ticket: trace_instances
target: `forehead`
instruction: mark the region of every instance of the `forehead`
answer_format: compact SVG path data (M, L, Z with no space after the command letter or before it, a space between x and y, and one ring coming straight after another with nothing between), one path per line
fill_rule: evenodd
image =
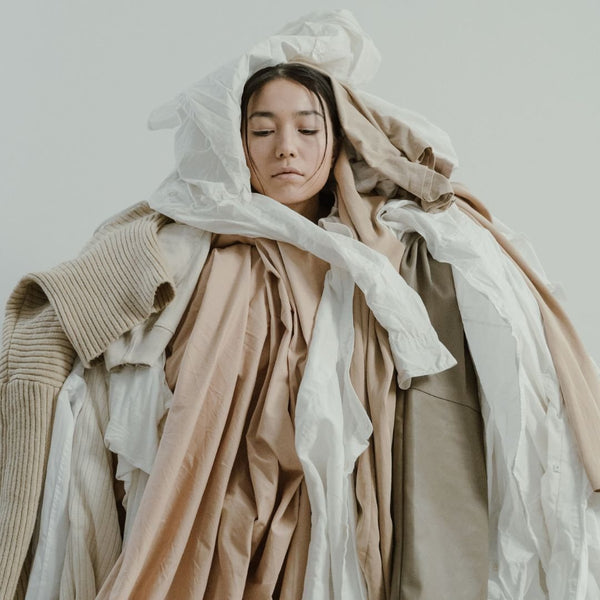
M249 114L255 111L261 111L277 113L294 112L312 110L318 110L320 113L320 104L316 94L297 82L288 79L278 78L268 82L259 90L252 95L248 104Z

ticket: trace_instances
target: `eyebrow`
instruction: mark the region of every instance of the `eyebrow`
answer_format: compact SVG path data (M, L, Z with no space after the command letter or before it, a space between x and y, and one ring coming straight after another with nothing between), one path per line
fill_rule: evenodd
M268 111L254 111L247 119L253 119L251 118L258 117L275 118L275 113ZM303 110L294 112L294 116L303 116L316 115L324 119L323 115L319 111L313 110Z

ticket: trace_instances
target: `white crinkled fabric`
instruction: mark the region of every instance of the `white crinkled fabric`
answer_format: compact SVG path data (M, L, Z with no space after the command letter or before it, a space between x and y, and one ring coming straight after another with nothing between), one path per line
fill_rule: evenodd
M249 76L263 67L300 60L314 64L337 80L353 87L362 85L373 77L380 64L380 53L348 10L316 12L286 26L280 33L257 44L239 59L229 63L192 85L173 100L156 109L149 118L150 129L177 128L174 147L177 179L192 186L191 197L183 195L179 198L169 190L158 191L151 199L152 207L166 214L176 212L183 222L193 215L199 203L208 202L218 205L230 201L238 204L253 201L250 185L250 174L245 160L240 133L240 101L244 85ZM458 161L447 134L417 113L397 107L371 94L359 92L360 97L372 104L381 114L395 117L405 123L431 146L437 156L456 166Z

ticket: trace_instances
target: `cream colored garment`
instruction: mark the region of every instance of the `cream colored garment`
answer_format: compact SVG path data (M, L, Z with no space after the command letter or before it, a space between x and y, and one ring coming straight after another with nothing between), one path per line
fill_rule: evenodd
M86 396L78 416L73 441L68 509L70 527L67 539L64 567L62 572L60 588L60 599L94 600L101 584L106 578L121 551L121 538L113 485L113 468L111 455L104 443L103 435L108 419L108 396L106 386L106 374L101 364L85 373L86 385L93 391Z
M388 182L387 197L397 197L399 192L416 200L427 211L436 211L445 209L453 200L453 189L448 179L453 166L442 160L438 161L431 146L402 122L386 115L380 115L375 108L371 108L354 92L332 79L340 121L346 138L352 147L354 156L368 165L377 175L377 184L381 185L379 180ZM393 183L396 187L389 188L389 183Z
M61 574L66 550L66 542L68 534L68 497L73 440L75 425L82 404L87 398L87 391L83 373L84 369L80 362L76 360L73 369L60 390L57 400L52 432L52 438L44 487L44 495L41 508L38 539L27 589L26 600L45 600L59 596Z
M106 446L117 458L115 477L123 483L124 493L121 503L126 512L123 533L123 543L127 542L159 445L163 422L172 400L172 395L165 382L164 365L164 357L151 366L125 365L109 374L109 418L103 430L104 442ZM147 352L155 350L154 345L149 345Z
M147 319L131 328L108 346L103 355L106 368L110 371L123 365L143 365L150 366L158 363L164 350L174 333L194 289L210 248L210 233L179 223L168 223L158 231L157 240L163 262L175 288L175 297L163 310L152 315Z
M50 465L46 482L39 539L26 595L26 600L70 599L93 600L121 551L121 537L114 494L112 458L104 444L103 435L108 419L107 376L102 365L85 370L78 361L59 395L59 406L66 401L70 415L70 423L58 410L54 429L49 462L59 460L59 465Z
M364 600L366 596L370 573L361 571L356 543L356 502L353 483L353 471L357 458L367 448L372 431L372 425L352 386L350 377L354 333L352 311L353 283L346 273L334 267L327 273L306 366L296 402L295 435L295 448L302 464L311 507L311 533L303 599L333 599Z

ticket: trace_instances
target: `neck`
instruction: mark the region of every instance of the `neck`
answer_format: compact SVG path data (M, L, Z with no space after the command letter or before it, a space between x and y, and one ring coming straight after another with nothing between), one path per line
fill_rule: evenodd
M320 209L319 194L318 194L300 203L295 204L288 207L315 223L316 223L320 217Z

